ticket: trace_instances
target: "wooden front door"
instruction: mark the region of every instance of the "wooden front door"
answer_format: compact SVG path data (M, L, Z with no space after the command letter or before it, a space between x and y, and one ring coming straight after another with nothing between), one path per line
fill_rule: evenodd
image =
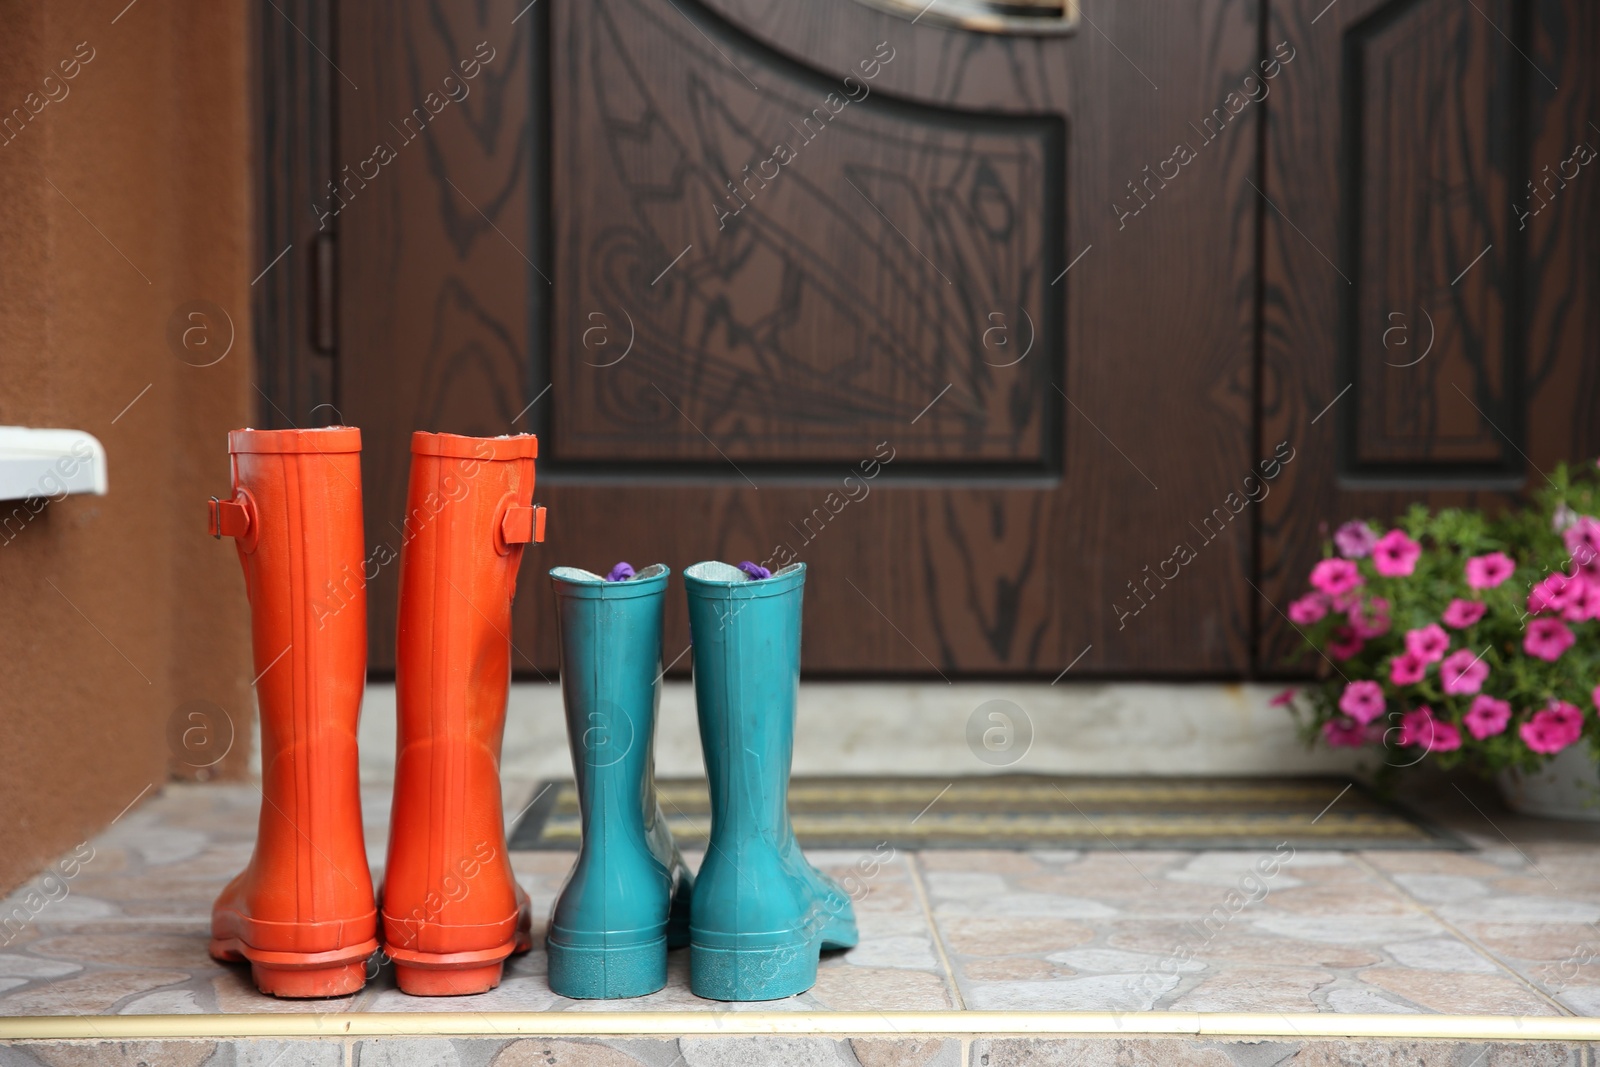
M364 429L368 541L399 547L411 430L540 434L540 502L550 507L549 541L525 562L513 637L521 670L548 673L556 662L546 567L721 560L809 564L804 667L814 675L1243 677L1275 662L1285 631L1276 613L1327 522L1358 501L1337 488L1374 470L1502 489L1520 474L1508 446L1453 417L1409 419L1416 386L1366 376L1329 418L1316 417L1341 369L1371 358L1367 327L1413 279L1435 280L1423 207L1458 195L1434 171L1500 165L1484 196L1507 196L1526 159L1502 148L1519 121L1557 104L1491 80L1449 113L1468 133L1435 156L1386 139L1348 56L1366 47L1366 70L1411 69L1414 82L1385 92L1431 94L1459 75L1438 2L1346 0L1331 14L1223 0L1086 2L1071 33L991 34L854 0L484 0L299 0L264 16L264 248L295 251L261 292L264 422L346 421ZM1485 366L1536 463L1581 441L1581 419L1535 441L1516 330L1536 322L1525 300L1517 313L1484 311L1492 352L1472 343L1468 314L1445 347ZM392 666L396 577L391 563L370 582L373 666ZM1570 372L1595 325L1573 311L1550 358ZM1508 50L1469 26L1471 72L1494 72ZM688 647L680 585L669 602L666 660ZM1376 224L1343 194L1357 189L1412 213ZM1335 269L1319 277L1285 221L1313 235ZM1490 11L1527 45L1541 32L1504 1ZM1567 52L1593 40L1593 16L1583 13ZM1545 0L1538 10L1578 17L1577 0ZM1564 91L1593 99L1576 66ZM1421 129L1435 116L1389 107ZM1361 294L1342 291L1360 259Z

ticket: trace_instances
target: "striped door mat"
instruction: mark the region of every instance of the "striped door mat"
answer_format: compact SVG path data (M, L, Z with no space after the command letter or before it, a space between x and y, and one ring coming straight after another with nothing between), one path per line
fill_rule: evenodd
M1469 846L1455 836L1376 798L1359 784L1337 778L1269 778L1069 777L1008 775L963 778L815 777L792 779L789 795L791 817L801 845L812 848L869 848L886 843L898 849L970 848L1271 849L1284 842L1309 849L1461 849ZM509 843L513 850L576 850L581 831L577 795L572 781L540 782ZM709 797L704 779L661 779L657 783L660 806L679 845L686 849L704 849L710 826Z

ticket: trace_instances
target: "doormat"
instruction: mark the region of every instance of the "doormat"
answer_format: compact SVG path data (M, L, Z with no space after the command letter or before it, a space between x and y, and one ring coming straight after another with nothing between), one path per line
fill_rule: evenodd
M1372 795L1361 785L1343 778L1267 778L1073 777L1008 775L976 777L797 777L791 781L788 807L801 846L822 849L872 848L885 843L897 849L1272 849L1285 841L1298 849L1468 849L1464 840ZM572 781L541 782L511 836L511 850L575 851L581 838L577 794ZM657 785L660 806L677 843L685 850L704 850L710 827L709 796L705 779L659 779Z

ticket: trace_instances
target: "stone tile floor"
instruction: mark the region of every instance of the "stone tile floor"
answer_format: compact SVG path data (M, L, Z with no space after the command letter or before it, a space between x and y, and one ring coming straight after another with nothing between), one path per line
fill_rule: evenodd
M759 1011L888 1011L991 1010L1600 1015L1600 834L1592 827L1517 818L1464 794L1429 811L1473 842L1473 852L1314 852L1283 845L1269 853L1153 851L931 851L894 855L875 869L854 852L815 851L811 858L855 888L862 940L858 949L824 958L815 989L793 1000L748 1006ZM638 1001L572 1002L549 992L541 949L511 962L501 988L482 996L433 1000L402 996L387 969L357 997L315 1002L280 1001L256 994L245 967L216 964L206 954L209 906L216 892L250 856L260 795L250 784L171 785L147 797L91 843L93 854L64 885L33 879L0 906L32 915L19 929L0 930L0 1015L466 1011L727 1011L688 992L685 953L673 953L668 988ZM513 867L534 901L536 933L572 859L565 853L513 853ZM375 788L366 795L369 854L378 877L386 839L387 791ZM526 802L528 784L507 783L508 812Z

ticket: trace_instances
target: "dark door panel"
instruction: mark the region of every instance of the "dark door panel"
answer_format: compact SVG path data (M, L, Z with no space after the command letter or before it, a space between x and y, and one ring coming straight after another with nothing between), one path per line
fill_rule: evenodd
M691 22L671 6L645 0L559 7L552 71L555 270L550 437L556 455L648 472L650 464L678 461L719 474L733 461L798 466L855 461L892 438L901 464L955 471L985 465L1056 474L1062 399L1048 384L1065 357L1061 306L1049 283L1063 267L1066 125L1057 114L1010 118L873 97L878 77L905 56L887 41L860 44L862 69L842 81L791 62L712 17ZM948 385L952 394L910 423Z
M1582 460L1600 451L1600 269L1600 180L1571 160L1578 145L1600 146L1600 131L1591 126L1600 42L1600 10L1576 0L1484 0L1465 5L1449 0L1297 0L1274 6L1270 38L1294 40L1300 52L1269 113L1266 190L1273 200L1264 228L1264 424L1267 437L1304 441L1304 453L1263 511L1261 588L1280 606L1300 592L1329 525L1352 516L1392 516L1418 498L1435 505L1498 503L1561 460ZM1263 665L1280 670L1304 645L1278 613L1264 604Z

